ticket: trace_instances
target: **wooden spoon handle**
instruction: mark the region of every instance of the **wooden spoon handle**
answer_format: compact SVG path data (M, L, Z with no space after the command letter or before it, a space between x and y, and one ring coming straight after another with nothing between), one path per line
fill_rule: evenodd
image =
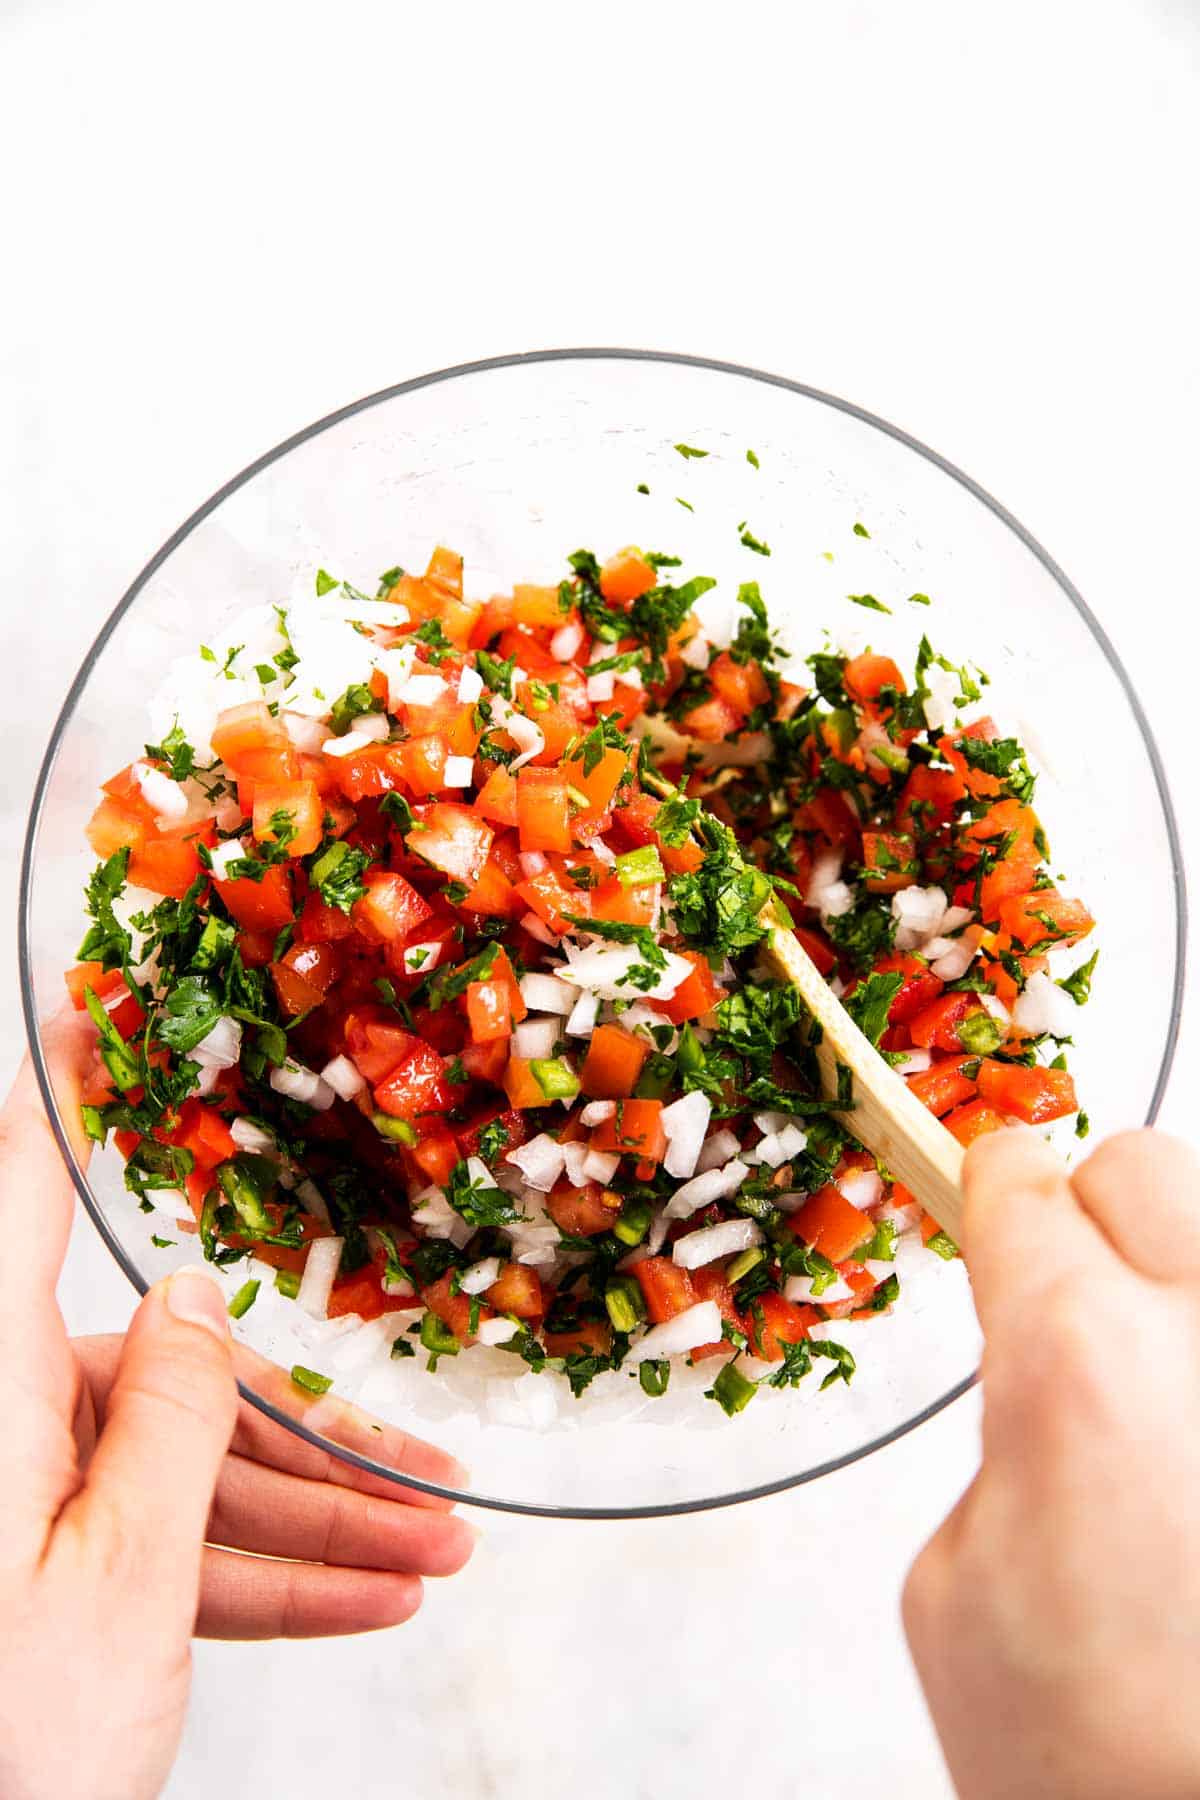
M771 921L765 948L783 977L793 985L822 1032L816 1053L825 1093L832 1098L838 1092L838 1064L852 1072L854 1110L844 1118L847 1127L905 1185L956 1243L960 1235L963 1203L961 1181L964 1148L912 1093L904 1079L884 1060L847 1013L790 929Z

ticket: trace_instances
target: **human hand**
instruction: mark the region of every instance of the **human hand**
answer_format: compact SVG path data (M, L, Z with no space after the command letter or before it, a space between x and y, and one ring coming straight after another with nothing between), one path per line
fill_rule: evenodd
M405 1621L421 1605L421 1576L453 1574L470 1555L475 1533L439 1499L393 1487L330 1457L238 1402L234 1369L268 1396L289 1386L281 1371L231 1344L222 1290L206 1270L179 1272L146 1295L125 1337L70 1341L54 1299L72 1217L72 1193L27 1065L0 1117L0 1360L6 1387L6 1423L0 1446L0 1792L10 1800L133 1800L159 1793L177 1748L189 1689L191 1635L242 1638L319 1635L372 1629ZM326 1396L310 1400L306 1419L338 1442L439 1485L461 1485L464 1471L447 1455ZM93 1036L88 1020L66 1015L45 1031L60 1096L70 1094L82 1078Z
M1070 1174L1037 1133L1022 1128L981 1138L966 1158L963 1248L985 1337L983 1463L977 1479L914 1564L904 1594L905 1629L951 1772L963 1799L1151 1799L1200 1794L1200 1394L1200 1162L1185 1145L1149 1130L1113 1137Z

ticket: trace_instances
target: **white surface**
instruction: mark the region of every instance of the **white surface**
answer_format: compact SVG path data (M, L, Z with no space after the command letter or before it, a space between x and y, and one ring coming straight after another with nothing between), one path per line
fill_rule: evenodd
M729 10L701 4L406 8L215 3L206 10L11 0L0 27L7 90L0 132L8 183L1 315L0 666L6 669L4 839L13 859L41 739L85 645L143 560L202 498L260 451L335 405L413 373L505 349L597 342L689 349L773 368L860 401L942 450L1011 507L1068 570L1116 640L1150 708L1194 836L1196 412L1200 401L1194 218L1200 31L1187 0L1017 0L1000 14L924 0ZM971 1476L978 1408L970 1399L869 1463L749 1510L623 1527L483 1517L485 1539L468 1575L431 1593L415 1625L361 1643L198 1648L195 1704L172 1797L326 1793L330 1770L362 1794L459 1792L468 1800L570 1791L575 1800L804 1792L832 1800L876 1790L933 1800L949 1791L902 1645L896 1602L907 1561ZM128 1290L86 1228L77 1231L62 1288L67 1315L80 1330L118 1326L129 1312ZM1187 1035L1163 1119L1182 1128L1200 1062ZM21 1035L10 974L0 1065L15 1067ZM678 1679L663 1678L662 1636L681 1652Z

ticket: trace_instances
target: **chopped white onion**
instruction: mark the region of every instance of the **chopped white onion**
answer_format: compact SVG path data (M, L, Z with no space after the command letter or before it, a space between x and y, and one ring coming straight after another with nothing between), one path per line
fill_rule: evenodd
M614 698L614 676L612 671L604 671L598 674L589 676L586 683L587 698L592 703L610 701Z
M290 1059L280 1067L272 1069L269 1078L269 1084L274 1091L319 1110L327 1110L335 1098L334 1092L315 1071Z
M306 1177L297 1184L295 1190L296 1197L302 1204L305 1210L325 1224L331 1224L330 1214L324 1196L311 1179Z
M818 907L825 890L838 881L842 864L842 852L836 848L821 851L815 858L803 898L808 906Z
M565 1016L571 1014L577 1003L576 991L567 983L550 974L530 972L522 976L519 985L521 996L528 1010Z
M938 924L939 933L947 936L956 934L974 919L975 915L971 909L960 906L949 906Z
M549 1193L563 1172L565 1159L562 1145L546 1133L541 1133L525 1144L507 1152L503 1160L520 1170L525 1182L538 1192ZM488 1176L485 1185L491 1185L491 1177Z
M235 831L241 824L244 817L240 803L235 794L225 794L216 803L213 810L214 822L219 830L224 832Z
M201 1041L196 1044L188 1054L195 1061L218 1069L229 1068L237 1064L240 1055L242 1039L242 1026L238 1021L228 1017L220 1017Z
M614 1118L616 1114L617 1104L616 1100L592 1100L585 1104L580 1115L580 1121L585 1127L592 1128Z
M984 993L979 996L985 1009L991 1017L1006 1028L1011 1022L1011 1015L1008 1008L996 995L989 993Z
M940 939L927 948L933 972L943 981L955 981L965 975L976 953L976 946L964 939L950 940ZM935 946L948 945L943 951L935 950Z
M484 689L484 683L477 670L469 664L464 664L460 677L457 692L457 699L463 703L473 703L481 697Z
M561 1017L556 1015L542 1017L530 1017L517 1023L513 1031L513 1052L519 1058L525 1060L553 1058L562 1027Z
M722 1332L721 1314L715 1300L698 1303L648 1331L632 1348L632 1357L637 1360L656 1360L684 1353L720 1339Z
M583 642L584 630L582 623L577 619L557 629L550 639L550 654L559 662L569 662L575 657Z
M844 1198L859 1210L864 1210L877 1204L882 1195L882 1181L876 1170L852 1170L839 1177L836 1184Z
M923 701L923 710L928 728L932 731L946 732L954 726L956 715L955 699L960 691L960 676L934 664L926 671L924 679L928 692Z
M298 751L308 754L319 753L329 735L328 729L323 721L289 711L282 711L279 716L291 742Z
M664 1108L660 1116L667 1143L664 1164L667 1173L677 1178L687 1178L694 1175L713 1107L708 1096L699 1091L692 1091Z
M349 1101L366 1088L367 1083L352 1061L344 1055L338 1055L330 1060L321 1070L320 1077L340 1099Z
M579 995L570 1012L565 1029L568 1036L589 1037L594 1029L599 1009L599 1000L597 995L585 991Z
M523 875L527 880L535 877L542 872L549 866L547 857L541 851L521 851L519 855L519 861Z
M672 1252L673 1260L677 1265L686 1269L698 1268L721 1257L734 1255L752 1247L761 1241L761 1231L753 1221L746 1218L720 1222L685 1235L675 1241Z
M716 1130L705 1142L698 1157L695 1173L703 1173L726 1164L739 1152L739 1141L736 1135L726 1127Z
M620 1160L619 1155L596 1151L589 1148L583 1163L583 1171L587 1180L606 1185L611 1181L616 1172Z
M892 913L897 922L896 943L899 949L913 949L940 930L947 911L947 896L941 888L936 886L924 887L914 886L897 891L892 897L891 906Z
M408 971L425 973L437 965L441 960L446 947L444 939L405 946L402 953L405 966Z
M656 1213L651 1222L645 1243L649 1255L657 1255L663 1247L671 1222L663 1208Z
M569 1141L562 1144L565 1166L566 1177L573 1188L581 1188L588 1184L589 1177L585 1168L590 1154L588 1144L584 1141Z
M901 1058L893 1065L899 1074L906 1076L923 1072L929 1069L932 1063L932 1055L928 1048L916 1047L900 1054Z
M232 1121L229 1128L232 1138L241 1150L256 1154L273 1154L276 1150L276 1141L273 1135L247 1118L239 1117Z
M681 659L686 667L702 670L708 667L710 645L709 641L703 632L697 632L688 642L681 653Z
M821 917L825 920L843 916L852 910L855 904L853 890L844 882L838 881L823 889L817 902Z
M211 868L214 879L219 882L230 879L227 870L229 863L244 858L246 854L245 846L241 839L225 840L210 851Z
M601 835L591 838L589 847L599 861L609 866L615 865L616 855Z
M440 1188L431 1184L410 1199L410 1210L414 1219L428 1236L449 1240L461 1249L473 1236L473 1230L449 1204Z
M396 692L396 698L407 705L432 706L448 692L448 685L440 676L423 672L415 672L410 674Z
M645 964L644 952L635 944L611 946L593 940L584 947L568 946L569 963L563 968L563 978L575 986L592 991L603 999L628 999L627 977L633 969ZM644 990L662 999L670 999L694 971L691 963L672 952L664 952L665 967L655 970L653 986Z
M734 1194L750 1172L748 1165L739 1158L735 1158L721 1168L706 1171L681 1185L672 1196L665 1210L669 1218L686 1218L707 1204Z
M499 1279L501 1265L499 1258L492 1256L481 1260L469 1266L461 1275L459 1283L460 1291L471 1297L483 1293Z
M473 779L474 769L473 758L465 756L450 756L445 759L442 782L443 787L448 790L464 789L470 786Z
M334 735L328 736L321 745L323 755L337 759L349 757L364 749L375 740L364 731L353 728L340 736Z
M840 1301L852 1298L854 1291L846 1282L839 1278L829 1285L818 1295L813 1294L814 1281L819 1285L820 1277L810 1277L803 1275L795 1275L787 1278L784 1285L784 1296L787 1300L798 1303L834 1304Z
M189 809L188 798L182 786L161 771L140 762L135 762L131 768L143 798L159 818L178 821L186 817Z
M519 712L514 710L507 713L504 719L503 729L511 736L520 753L508 764L510 772L515 772L543 750L545 746L544 735L538 726Z
M1029 976L1025 987L1015 1002L1012 1015L1015 1022L1022 1030L1036 1035L1045 1032L1055 1037L1072 1036L1076 1018L1075 1001L1046 973L1036 973Z
M507 1343L520 1329L518 1322L503 1316L497 1316L480 1322L476 1335L478 1343L485 1346L494 1347Z
M296 1297L297 1305L315 1319L326 1319L329 1300L340 1263L345 1240L339 1236L314 1239L309 1247L299 1288Z

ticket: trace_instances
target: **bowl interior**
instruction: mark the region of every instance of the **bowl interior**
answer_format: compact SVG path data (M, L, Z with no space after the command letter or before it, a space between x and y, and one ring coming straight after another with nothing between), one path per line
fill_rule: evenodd
M562 577L566 554L585 544L602 553L630 541L682 556L686 571L718 577L712 608L729 607L738 582L756 579L791 648L877 646L910 667L922 634L955 663L969 659L991 676L985 702L1003 728L1023 737L1041 774L1037 805L1068 889L1085 897L1098 918L1099 972L1072 1061L1094 1134L1152 1118L1173 1050L1180 987L1183 897L1170 807L1146 723L1111 648L1063 576L1005 513L952 469L892 428L828 397L742 369L624 352L521 357L447 372L373 397L279 447L204 506L151 563L116 611L76 681L55 732L32 816L21 907L25 1004L37 1050L36 1020L56 1008L81 932L80 890L92 863L83 834L99 784L148 739L146 704L175 656L218 638L242 607L292 600L320 565L372 592L378 572L398 562L417 568L439 541L464 553L470 594ZM732 1422L699 1396L711 1373L684 1371L662 1400L648 1400L625 1372L607 1374L577 1403L500 1352L472 1353L428 1376L420 1359L387 1361L382 1333L342 1336L335 1327L307 1325L267 1284L237 1331L284 1370L299 1361L334 1376L336 1393L437 1440L472 1468L471 1500L522 1509L623 1515L715 1504L805 1479L878 1446L950 1400L972 1381L980 1344L964 1270L918 1251L901 1263L902 1301L891 1316L843 1328L860 1365L853 1386L766 1393ZM157 1250L163 1218L139 1213L111 1150L72 1175L105 1239L139 1287L196 1253L192 1242ZM370 1460L369 1443L328 1398L315 1405L275 1372L263 1372L254 1393L289 1422ZM866 592L893 610L869 612L846 597ZM742 524L772 551L766 558L740 543ZM58 1103L40 1054L39 1069L52 1114ZM673 447L682 441L709 453L687 460Z

